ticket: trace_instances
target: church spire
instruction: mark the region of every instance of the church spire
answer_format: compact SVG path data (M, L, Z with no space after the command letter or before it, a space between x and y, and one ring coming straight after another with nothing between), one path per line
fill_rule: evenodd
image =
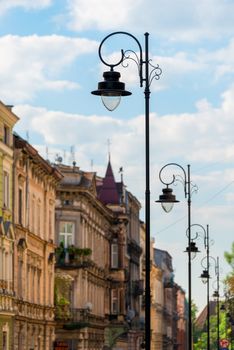
M103 184L101 190L100 189L99 200L104 204L118 204L120 203L119 196L117 189L117 187L114 176L111 164L110 159L109 159L105 176L103 180Z

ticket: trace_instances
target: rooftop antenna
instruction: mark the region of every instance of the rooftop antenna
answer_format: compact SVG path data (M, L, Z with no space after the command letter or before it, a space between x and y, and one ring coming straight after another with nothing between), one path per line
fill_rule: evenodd
M29 131L27 129L26 134L26 141L29 142Z
M62 164L63 160L63 159L57 152L55 160L58 164Z
M90 163L91 167L91 171L93 171L93 165L94 163L92 158Z
M75 161L75 147L73 144L70 148L71 159L71 163L74 163Z
M107 139L108 155L108 159L110 162L110 154L111 156L110 149L111 143L110 139Z
M46 160L50 159L49 158L49 153L48 146L46 146Z
M66 150L64 148L63 153L64 165L66 162Z
M121 174L121 183L123 183L123 168L122 165L119 169L119 173Z
M125 190L123 182L123 169L122 165L119 169L119 173L121 174L121 181L122 187L121 185L122 189L121 200L121 204L125 203L124 202L125 194Z

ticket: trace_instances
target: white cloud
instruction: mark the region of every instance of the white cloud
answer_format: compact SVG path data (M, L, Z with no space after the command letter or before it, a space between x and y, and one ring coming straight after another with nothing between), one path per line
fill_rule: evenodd
M21 118L17 128L21 133L29 130L40 135L43 139L43 143L52 148L60 144L61 148L76 145L78 158L86 159L86 163L80 165L84 167L93 159L96 165L102 164L107 154L106 140L111 139L111 150L113 163L117 166L124 166L126 176L130 177L129 181L138 193L139 188L143 189L142 180L144 176L144 116L138 116L134 118L125 120L104 116L100 117L95 115L89 116L53 111L49 111L44 108L38 108L27 105L19 105L14 108L15 113ZM152 168L158 168L162 163L180 159L184 162L191 164L200 164L200 167L215 164L226 165L234 163L233 131L234 127L233 105L234 97L234 89L223 94L223 101L220 108L214 108L203 101L199 105L197 112L192 114L172 114L161 116L152 113L150 119L151 143L151 162ZM234 172L229 170L223 177L224 184L233 181ZM216 181L219 176L215 171L208 174L211 177L204 180L207 184L212 185L212 180Z
M153 160L171 157L182 157L193 162L211 162L230 163L234 161L233 133L234 125L234 88L223 93L222 97L223 99L220 108L215 108L204 101L198 104L199 107L196 113L172 114L160 116L153 113L151 115L150 121L152 156ZM80 146L86 144L96 144L101 143L109 137L112 141L112 147L114 147L117 154L124 160L131 158L131 162L138 164L137 154L141 154L141 148L143 148L144 132L144 116L140 116L124 121L120 119L104 116L86 116L56 111L49 111L43 108L39 108L22 105L15 108L16 112L22 119L18 124L21 129L24 129L26 125L36 132L40 133L46 143L53 144L60 144L62 139L64 144L72 144L76 143ZM160 144L160 150L157 149Z
M117 30L130 29L136 32L143 32L148 31L159 37L163 37L175 41L191 41L208 38L221 39L224 34L229 35L233 35L233 21L232 14L234 10L234 3L230 1L222 2L218 0L208 0L202 3L194 0L188 1L184 0L173 2L170 0L159 0L156 2L153 0L121 0L117 3L113 0L105 0L101 2L94 0L87 1L85 0L68 0L68 22L71 29L79 31L96 28L100 30Z
M191 164L191 178L199 187L198 193L192 197L192 211L193 223L198 223L203 225L210 224L210 237L215 240L215 245L212 249L212 255L216 256L220 254L220 248L228 250L233 237L233 214L234 168L233 140L234 118L233 114L234 88L223 93L220 108L215 108L205 100L199 101L197 105L197 111L192 114L170 114L162 116L151 114L150 122L151 130L151 192L152 214L151 224L153 228L152 235L156 235L156 247L168 250L173 258L173 262L176 272L176 281L185 286L184 277L186 273L187 256L182 254L187 245L185 232L187 228L187 205L181 186L178 198L181 202L170 215L163 214L160 207L154 203L161 191L162 184L158 181L158 173L161 167L167 163L175 160L179 164ZM55 155L59 153L68 164L72 160L69 152L71 145L75 145L75 159L80 169L97 171L98 175L104 175L107 161L108 149L106 143L107 139L111 139L111 159L116 179L119 180L118 168L123 165L124 171L124 180L130 190L141 202L144 210L145 165L144 156L145 145L144 116L137 116L131 119L121 120L117 118L106 116L99 117L95 115L89 116L53 111L28 105L19 105L14 108L14 112L22 119L18 122L17 131L24 136L27 129L43 138L41 144L36 146L45 158L47 145L50 159L54 161ZM199 267L194 267L196 277L200 275ZM220 255L220 264L224 268L225 263ZM199 249L202 250L202 241L199 239ZM179 186L173 190L179 192ZM199 307L203 306L200 299ZM90 161L94 163L93 169Z
M100 3L96 0L68 0L68 16L70 20L69 27L75 30L83 30L93 28L91 29L97 28L103 30L113 28L113 23L116 23L117 27L125 26L129 18L129 14L133 7L140 3L140 0L119 0L117 4L114 0L102 0Z
M57 77L81 55L92 52L97 49L97 42L80 38L69 38L62 36L53 35L49 36L41 36L35 35L24 37L9 35L0 37L0 53L1 57L0 64L0 76L1 98L5 101L9 100L12 103L23 102L32 100L36 92L48 90L55 90L74 89L80 87L77 83L63 79L61 80ZM14 93L11 92L14 88Z
M8 11L13 8L20 7L24 8L28 10L33 10L46 8L52 4L53 0L6 0L0 0L0 15L2 15L7 11Z
M200 84L200 77L208 76L210 86L222 82L224 77L231 81L234 71L234 39L231 39L226 45L218 49L217 48L210 50L199 50L193 52L179 51L171 54L159 55L155 55L149 52L149 56L153 65L157 65L158 64L162 71L161 79L151 86L152 91L157 91L166 89L176 85L182 87L189 82L185 79L190 79L189 84L193 86L194 90L198 89L195 85ZM126 69L120 65L115 69L121 72L121 80L127 83L128 86L134 86L139 83L139 78L137 72L137 65L132 59L124 61L124 65L128 67ZM107 54L105 45L103 45L102 52L103 59L108 63L115 63L119 62L121 55L120 50ZM124 49L130 49L134 50L139 58L138 46L131 42L127 42L127 46L124 40L119 48ZM107 67L100 65L102 73ZM131 58L135 59L134 55L131 53Z

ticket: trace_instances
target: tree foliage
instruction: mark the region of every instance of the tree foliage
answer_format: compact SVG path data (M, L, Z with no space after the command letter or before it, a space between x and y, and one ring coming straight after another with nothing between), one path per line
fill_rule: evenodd
M232 270L231 271L227 276L226 278L226 282L228 287L228 291L230 295L234 296L234 241L232 244L231 250L230 252L226 252L225 251L224 256L227 262L230 266Z
M223 301L225 307L224 311L219 310L219 339L226 338L230 340L232 339L232 332L234 317L234 243L233 241L230 252L224 252L224 256L231 269L230 273L225 277L225 281L226 289ZM199 329L196 327L196 323L194 323L194 345L193 349L198 350L207 349L207 334L206 323L203 328L204 329ZM210 317L210 350L215 350L219 347L217 343L218 339L217 307L216 310L216 314Z

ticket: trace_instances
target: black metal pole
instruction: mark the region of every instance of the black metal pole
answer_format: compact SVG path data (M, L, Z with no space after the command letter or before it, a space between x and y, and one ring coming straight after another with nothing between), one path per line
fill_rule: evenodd
M150 350L151 346L151 299L150 276L151 265L150 248L150 126L149 128L150 120L149 110L150 90L150 85L154 77L157 81L161 74L161 70L158 65L154 66L149 61L149 50L148 46L149 33L145 33L145 59L143 59L143 52L142 47L137 38L128 32L118 31L119 32L114 32L106 36L99 45L99 56L102 63L110 68L110 72L105 72L105 81L98 84L98 90L92 91L92 94L102 96L110 96L110 91L112 96L126 96L132 93L126 91L123 84L112 79L120 74L118 72L114 72L114 68L124 62L124 60L131 57L125 56L126 51L130 51L136 54L137 60L133 59L137 64L139 69L140 87L142 87L145 82L145 88L144 92L145 96L145 235L145 311L145 349ZM101 53L104 42L109 38L115 35L119 35L119 34L128 36L134 39L139 48L139 57L134 51L121 49L121 59L114 64L111 64L105 61ZM143 76L143 65L146 68Z
M148 46L148 38L149 34L145 32L145 92L145 136L145 169L146 183L145 194L145 222L146 228L145 247L146 263L145 296L145 340L146 350L150 350L151 346L151 303L150 280L150 218L150 145L149 122L149 101L150 97L149 80L149 69Z
M191 248L190 250L191 244L191 190L190 169L190 165L188 165L188 216L188 248L189 246L188 255L188 350L192 350L193 346L192 341L193 336L192 335L192 293L191 272Z
M209 270L210 272L209 265L209 227L207 224L207 243L206 241L207 247L207 271L208 275L207 282L207 350L211 349L210 348L210 311L209 294L209 277L210 279Z
M220 334L220 313L219 296L219 257L217 257L217 293L218 291L217 300L217 350L219 350Z

